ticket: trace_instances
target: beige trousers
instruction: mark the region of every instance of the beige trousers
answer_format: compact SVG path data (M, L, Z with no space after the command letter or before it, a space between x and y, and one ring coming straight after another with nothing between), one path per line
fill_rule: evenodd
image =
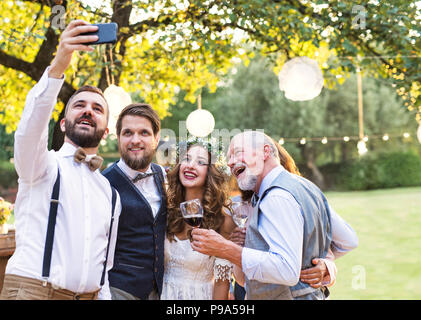
M99 290L95 292L79 294L65 289L54 289L50 283L48 283L44 286L42 281L35 279L14 275L6 274L4 280L3 288L0 296L0 300L97 300Z

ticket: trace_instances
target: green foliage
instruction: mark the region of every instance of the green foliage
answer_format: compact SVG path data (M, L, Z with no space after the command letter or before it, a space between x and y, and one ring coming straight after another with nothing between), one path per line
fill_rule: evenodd
M417 186L421 185L421 156L415 152L391 152L389 153L380 153L376 155L368 155L361 158L356 161L352 161L340 164L330 165L323 167L322 171L330 177L331 183L333 183L335 189L356 190L362 190L386 188L404 187Z
M0 161L0 187L5 188L12 188L17 186L17 183L18 177L14 167L14 164L9 162L10 161Z
M252 60L248 66L242 65L237 67L229 77L225 78L225 86L220 88L213 94L204 93L202 106L214 115L217 129L264 129L266 133L275 138L297 138L358 136L357 84L355 75L351 75L340 87L333 89L324 88L320 96L310 101L302 102L294 102L285 98L283 93L279 89L276 75L271 70L272 64L268 60L258 56ZM391 87L386 83L370 78L363 78L364 130L367 135L378 135L408 132L414 137L417 125L411 114L402 107L403 103ZM316 142L308 142L307 146L313 148L319 164L323 164L340 160L351 159L357 157L355 141L346 142L329 140L326 145ZM185 120L189 112L193 111L196 106L184 104L181 97L178 103L169 110L178 114L178 119ZM392 139L386 145L383 141L370 140L368 146L371 150L375 149L379 151L386 148L401 148L406 144L398 143ZM298 162L304 161L297 147L297 142L291 143L286 142L285 146ZM165 123L170 123L170 119L165 119ZM335 159L331 158L335 153Z
M253 0L229 1L159 1L110 0L88 5L83 1L66 1L66 23L77 18L92 22L119 21L119 40L114 46L97 46L94 52L75 55L70 68L66 71L66 82L74 88L87 84L99 84L103 90L109 84L115 82L131 93L135 101L144 101L153 105L161 117L167 116L169 106L175 103L175 97L180 90L184 91L186 100L193 104L199 92L206 86L211 93L215 91L221 78L227 74L230 68L241 60L247 65L256 52L268 57L275 63L269 67L277 74L285 61L294 57L305 55L317 60L324 73L326 87L331 88L345 79L359 65L366 75L387 79L395 84L395 89L406 101L405 108L413 109L421 105L419 70L420 24L416 23L420 12L415 0L383 1L373 1L363 4L366 19L364 28L355 28L354 2L334 0L330 1L290 1L286 2ZM6 125L8 132L14 131L24 104L24 97L49 62L44 60L52 59L61 30L51 26L52 16L50 2L36 0L32 1L0 1L0 11L5 18L0 19L0 85L1 89L0 123ZM63 106L59 103L54 114L55 122Z

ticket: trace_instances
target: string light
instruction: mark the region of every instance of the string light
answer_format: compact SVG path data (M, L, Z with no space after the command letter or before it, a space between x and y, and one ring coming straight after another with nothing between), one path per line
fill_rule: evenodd
M346 142L353 141L357 141L361 140L362 141L367 142L371 140L381 139L386 142L393 138L402 138L407 139L411 137L411 133L405 132L401 134L390 134L386 133L381 135L371 135L369 136L365 135L362 140L357 136L330 137L293 137L291 138L281 137L278 142L282 145L286 143L286 142L295 143L305 144L310 141L313 142L321 142L322 144L326 144L330 141L342 141Z
M367 153L368 149L367 150L366 144L364 140L360 140L357 145L358 153L360 155L365 155L363 154Z

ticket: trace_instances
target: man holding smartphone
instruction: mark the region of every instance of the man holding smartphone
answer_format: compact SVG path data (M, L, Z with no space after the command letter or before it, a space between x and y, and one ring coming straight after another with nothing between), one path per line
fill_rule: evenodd
M74 51L94 51L85 44L98 40L97 35L82 35L82 33L93 32L99 28L79 20L70 23L62 33L56 56L39 81L28 93L24 110L15 135L14 157L16 170L19 176L19 186L15 209L16 239L16 250L8 262L1 299L31 299L54 300L111 298L108 286L107 271L112 268L118 224L121 208L119 196L98 169L102 159L96 155L100 140L106 137L108 133L109 108L101 90L95 87L85 86L76 91L67 103L64 118L60 123L61 129L65 134L64 144L58 152L48 150L48 125L60 90L64 81L64 73L71 61Z

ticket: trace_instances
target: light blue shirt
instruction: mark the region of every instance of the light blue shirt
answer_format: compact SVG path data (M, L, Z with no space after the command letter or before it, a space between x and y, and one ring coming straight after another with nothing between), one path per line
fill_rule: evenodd
M304 221L300 206L290 193L279 188L274 188L260 203L260 213L258 229L269 246L268 252L243 247L242 256L242 270L249 279L267 283L274 283L292 286L298 282L302 261L302 252ZM331 248L336 259L341 256L358 247L358 238L352 227L329 206L331 219L332 239ZM285 170L282 166L278 166L269 172L263 180L258 193L259 198L281 172Z
M273 283L291 286L298 282L301 268L304 221L300 206L290 193L279 188L274 188L260 203L260 209L261 213L259 218L258 229L261 234L269 246L269 250L266 252L249 248L243 248L242 255L242 269L246 276L251 280L255 280L266 283ZM261 197L263 193L271 184L276 177L285 169L281 166L277 166L268 173L264 178L261 184L258 195Z

